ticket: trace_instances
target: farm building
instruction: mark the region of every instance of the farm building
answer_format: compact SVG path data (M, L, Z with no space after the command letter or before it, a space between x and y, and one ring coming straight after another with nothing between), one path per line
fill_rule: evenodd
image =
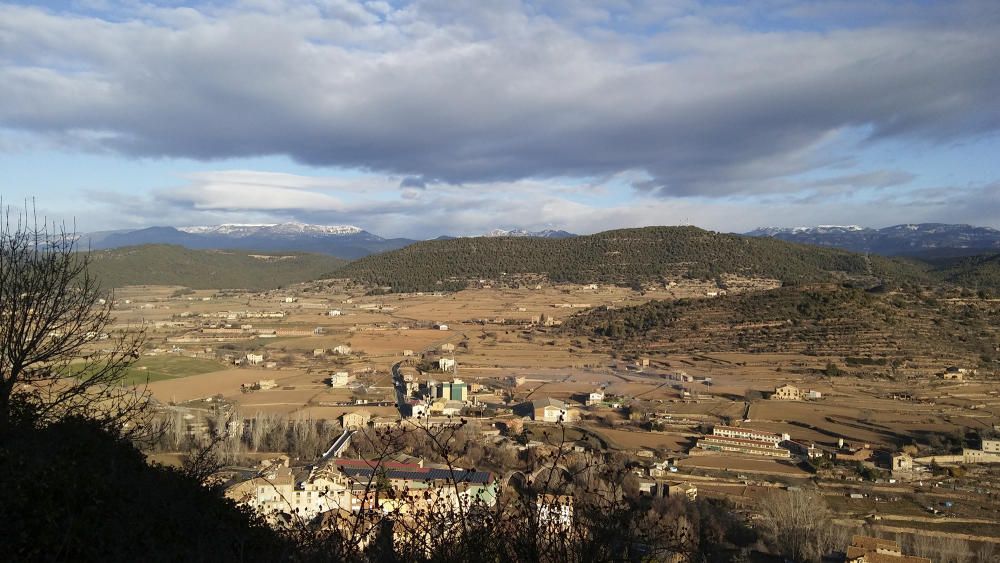
M775 400L788 400L795 401L802 400L803 395L800 389L794 386L787 384L776 388L774 392L771 394L770 399Z
M547 422L553 422L566 421L568 418L568 410L564 402L556 399L548 398L538 399L523 403L515 408L515 412L524 416L530 416L533 420Z

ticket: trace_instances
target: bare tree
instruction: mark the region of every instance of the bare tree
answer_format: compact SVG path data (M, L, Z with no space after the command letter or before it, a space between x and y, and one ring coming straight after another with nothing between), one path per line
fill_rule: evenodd
M125 383L128 369L138 357L143 337L142 331L113 331L113 297L103 290L88 269L92 258L88 252L78 252L76 233L63 227L50 227L30 209L17 214L8 207L0 220L0 430L6 428L18 413L29 413L33 420L46 422L73 415L82 415L100 421L109 429L133 437L145 430L136 417L146 412L148 397L144 387L138 389Z
M836 547L841 539L832 525L831 512L819 493L804 491L773 491L759 502L760 526L771 547L780 554L796 561L817 561L832 548Z

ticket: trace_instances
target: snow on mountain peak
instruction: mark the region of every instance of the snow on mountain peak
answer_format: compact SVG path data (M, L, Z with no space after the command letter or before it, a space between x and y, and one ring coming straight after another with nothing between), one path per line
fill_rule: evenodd
M209 234L235 236L239 237L260 234L280 235L285 234L312 234L345 235L362 233L362 228L350 225L315 225L297 222L288 222L276 224L242 224L232 223L213 226L201 226L177 227L180 231L193 234Z

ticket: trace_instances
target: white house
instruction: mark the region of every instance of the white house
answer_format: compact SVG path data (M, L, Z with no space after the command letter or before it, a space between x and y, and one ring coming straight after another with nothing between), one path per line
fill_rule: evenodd
M333 352L338 355L348 355L352 352L350 346L346 345L338 345L337 347L333 348Z
M586 404L589 406L597 405L603 402L605 398L605 393L601 390L597 390L589 394Z
M336 372L329 378L329 382L331 386L336 387L342 387L347 385L352 379L347 371L341 371L340 372Z
M454 370L456 367L456 360L449 358L441 358L438 360L439 368L442 371Z
M246 362L250 365L258 365L264 362L264 358L263 354L246 354Z
M339 310L334 309L336 310L329 310L328 312L328 316L332 317L336 317L341 316L342 312Z

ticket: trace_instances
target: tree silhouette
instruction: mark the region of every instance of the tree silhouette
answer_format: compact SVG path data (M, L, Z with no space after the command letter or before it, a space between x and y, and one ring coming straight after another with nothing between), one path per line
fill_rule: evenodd
M128 369L138 357L143 337L142 330L114 331L111 326L114 300L89 272L90 254L78 251L76 234L64 227L49 226L30 209L18 214L8 207L0 221L0 429L8 427L15 412L28 412L40 422L49 422L74 415L83 415L100 422L111 431L135 434L145 429L135 418L144 414L148 396L143 388L138 390L124 383Z

